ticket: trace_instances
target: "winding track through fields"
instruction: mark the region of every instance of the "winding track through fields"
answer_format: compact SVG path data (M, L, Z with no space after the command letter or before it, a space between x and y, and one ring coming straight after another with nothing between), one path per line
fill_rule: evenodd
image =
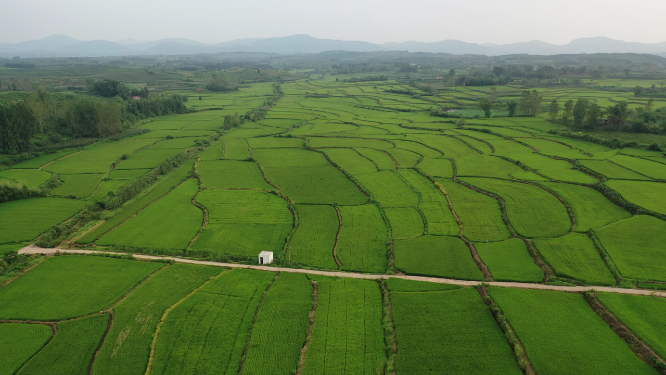
M285 272L313 274L335 277L346 277L360 279L387 279L392 277L410 280L465 286L473 286L481 284L492 286L509 287L525 289L536 289L578 293L593 290L600 292L606 292L633 295L658 296L666 299L666 291L656 291L640 289L628 289L615 287L595 286L559 286L531 283L509 282L492 282L472 281L431 277L404 275L368 274L338 271L325 271L284 267L264 266L206 261L164 256L166 257L138 254L132 254L136 259L157 260L171 260L182 263L233 268L241 268L277 272ZM22 254L36 254L53 255L57 253L82 254L104 253L109 254L125 255L127 254L90 250L40 248L30 245L18 251Z

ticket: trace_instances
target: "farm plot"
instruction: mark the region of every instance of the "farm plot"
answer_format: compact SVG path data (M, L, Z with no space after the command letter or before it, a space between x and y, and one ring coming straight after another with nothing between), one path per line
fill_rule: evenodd
M9 181L20 185L24 185L30 188L37 188L51 178L51 174L38 169L10 169L0 172L0 184L4 181Z
M225 144L225 139L223 138L218 141L214 143L210 146L200 155L200 159L203 161L220 160L224 158Z
M133 169L127 170L115 169L109 173L108 178L114 180L131 180L137 178L141 176L151 169Z
M445 190L451 199L453 207L463 226L464 234L470 241L501 241L510 238L510 233L503 221L502 216L502 212L499 203L493 198L474 191L458 183L449 180L437 179L437 181Z
M313 277L318 286L318 303L311 342L305 360L303 374L370 374L383 372L386 361L382 323L382 299L379 285L375 281L346 278L336 279L320 277Z
M666 356L666 320L663 312L666 311L666 299L646 296L636 296L611 293L599 293L597 298L617 317L662 357Z
M0 319L51 320L66 319L93 313L105 309L153 272L165 265L159 263L141 262L99 257L79 256L62 256L50 258L18 279L0 289L0 299L4 302L0 307Z
M440 135L436 136L412 135L410 138L440 151L448 158L452 157L454 158L478 155L480 154L461 141L455 138Z
M506 203L508 217L517 232L522 235L529 238L540 237L551 237L560 236L568 232L571 227L571 223L567 212L564 206L556 197L542 189L532 185L491 179L473 178L465 178L464 181L483 190L496 194L503 198Z
M416 166L419 162L421 160L422 156L414 152L395 148L397 149L392 149L388 151L398 163L401 168L412 168Z
M587 232L590 228L595 229L619 220L631 217L630 213L612 203L600 193L594 189L578 185L557 183L539 183L558 194L561 197L570 205L576 219L576 231L581 232Z
M390 156L380 151L373 149L367 148L363 148L359 147L354 149L362 155L371 160L382 170L396 170L397 166Z
M386 208L385 212L392 230L392 238L397 239L405 239L418 237L424 235L424 224L422 216L415 208L408 207L406 208Z
M530 255L524 240L514 238L502 242L482 243L476 243L475 246L481 258L487 265L492 274L495 281L543 282L544 278L543 271L535 264L533 259Z
M600 181L596 179L577 170L569 169L542 169L538 171L543 175L554 180L585 184L595 184Z
M666 180L666 165L652 161L624 155L616 155L609 160L621 166L651 178L655 179Z
M297 205L296 208L299 220L299 225L293 236L291 237L288 248L290 261L301 264L318 267L332 269L336 269L337 265L333 256L333 252L339 227L339 223L337 213L334 207L323 205Z
M437 150L431 148L427 146L416 141L402 140L392 140L392 142L396 144L398 149L406 150L412 152L425 158L435 158L442 157L443 153Z
M197 201L208 209L210 215L208 224L192 247L192 252L206 254L210 256L234 255L245 256L254 256L263 250L281 253L286 237L291 231L293 227L293 219L288 209L288 204L282 199L272 194L262 192L239 190L205 190L197 197Z
M306 339L309 326L309 315L313 308L313 288L305 274L281 273L267 292L263 300L253 329L247 352L247 356L242 373L247 374L288 374L296 372L300 357L302 347Z
M426 174L432 177L452 178L454 172L452 163L449 159L437 158L438 159L430 158L424 158L417 166L417 168Z
M0 328L0 375L11 375L15 374L17 370L46 344L52 338L53 332L52 328L46 325L36 324L6 323L1 323Z
M613 285L617 282L606 266L597 249L587 235L575 233L572 233L561 238L547 239L539 239L535 241L536 246L544 258L554 269L557 275L563 277L580 280L589 284L602 285Z
M434 183L424 177L414 170L404 169L397 172L420 194L421 201L419 208L425 217L427 224L427 230L428 234L437 235L459 235L459 227L453 216L445 196Z
M0 243L7 243L27 241L32 240L52 227L69 218L78 212L84 207L85 203L77 200L58 198L33 198L8 202L0 204Z
M352 175L365 174L377 172L377 168L375 164L352 149L344 148L332 148L323 150L330 159L341 168Z
M128 139L119 141L105 143L98 146L59 160L45 167L44 170L61 174L94 173L108 173L112 163L117 162L124 154L130 154L140 148L148 145L155 141L148 139Z
M230 160L216 160L212 161L202 161L198 163L198 169L205 188L225 188L246 189L269 190L275 190L275 188L266 182L257 164L249 162Z
M102 183L92 195L90 195L88 199L93 200L102 200L108 196L110 192L116 192L123 186L130 182L126 180L107 180L102 182Z
M522 374L511 349L489 310L473 287L449 291L411 292L392 292L391 297L398 347L396 363L396 374Z
M55 336L38 354L31 358L17 374L54 374L83 375L88 374L88 367L108 325L109 317L108 313L84 318L58 323L58 329Z
M492 144L495 149L495 155L507 156L529 154L535 151L534 150L526 146L511 140L505 139L489 139L488 142Z
M282 193L288 196L297 203L322 204L359 205L366 202L367 198L342 172L330 165L319 165L321 166L303 167L264 167L267 178L281 188Z
M649 180L649 178L641 175L623 167L613 163L606 160L580 160L579 162L584 166L611 179L619 179L642 180Z
M434 236L429 235L413 239L395 240L394 245L395 268L409 274L443 277L470 280L483 280L483 275L472 258L470 250L462 240L456 237Z
M167 309L175 304L209 279L221 273L222 269L215 267L205 267L182 264L175 264L166 268L155 275L114 308L114 318L112 327L96 358L93 373L100 374L123 374L127 375L136 374L140 375L145 373L150 355L150 349L154 334L161 317Z
M263 293L274 278L275 273L249 270L234 269L213 280L173 309L164 322L157 343L152 370L152 374L238 374L241 361L251 327Z
M509 179L511 174L523 172L521 168L505 160L498 157L483 155L478 155L474 156L469 156L455 159L458 172L458 176L494 177L505 179Z
M252 138L248 139L248 143L252 149L269 148L303 148L305 141L299 138L275 137L260 137L256 138Z
M370 174L358 175L354 176L370 193L375 201L379 202L383 207L407 207L419 205L419 198L409 186L393 171L383 171Z
M607 181L606 185L610 187L622 195L622 197L631 202L652 211L664 214L666 214L666 184L655 182L621 181Z
M246 139L229 139L225 141L225 146L224 159L239 160L244 160L250 157L249 146Z
M154 146L137 152L127 159L119 163L116 167L116 169L151 169L159 165L180 153L183 149L175 148L156 148Z
M57 176L63 183L62 185L52 190L50 195L59 196L73 196L79 198L87 198L97 189L102 181L103 175L101 174L62 174Z
M523 344L532 363L539 374L580 374L584 373L595 374L657 374L652 368L637 357L620 337L616 335L604 321L594 313L582 295L560 292L490 287L490 293L502 309Z
M190 176L195 161L190 161L181 166L157 184L143 195L128 203L119 211L100 225L76 241L79 243L90 243L117 226L121 224L139 211L166 194L180 184L184 180Z
M369 204L360 206L339 207L342 219L342 226L337 250L338 258L342 264L342 269L353 271L382 273L386 270L388 231L385 223L377 206Z
M12 165L12 169L37 169L55 160L72 154L81 150L72 149L70 150L65 150L50 154L46 154L29 160Z
M130 220L105 235L96 242L100 245L110 245L160 249L171 249L184 250L200 229L203 221L203 212L190 201L199 190L198 179L188 179L163 198L148 207Z
M344 147L361 148L359 147L371 148L381 150L387 150L395 147L387 141L376 139L347 138L343 137L308 137L309 146L313 148L332 147Z
M653 217L640 215L607 226L597 231L597 235L610 255L621 274L625 277L636 279L644 279L666 281L666 274L664 270L666 266L666 250L663 245L666 241L666 223Z

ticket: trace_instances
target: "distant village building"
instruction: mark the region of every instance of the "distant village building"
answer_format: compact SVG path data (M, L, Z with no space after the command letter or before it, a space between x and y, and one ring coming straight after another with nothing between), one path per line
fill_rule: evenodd
M271 264L273 261L273 252L266 251L262 251L259 255L259 259L258 260L260 265L267 264Z
M141 100L141 96L132 96L132 99L135 100Z

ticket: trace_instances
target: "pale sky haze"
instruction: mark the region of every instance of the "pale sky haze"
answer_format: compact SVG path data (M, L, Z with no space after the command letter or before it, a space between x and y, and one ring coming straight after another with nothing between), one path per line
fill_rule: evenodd
M655 43L666 41L666 0L562 0L554 1L532 0L340 0L332 1L310 0L32 0L0 0L0 43L13 43L61 34L82 40L104 40L116 41L131 38L147 41L168 38L185 38L207 43L216 43L242 38L262 38L306 34L320 38L365 41L379 43L413 40L428 42L451 39L477 43L507 43L540 40L557 44L565 44L576 38L602 36L633 42Z

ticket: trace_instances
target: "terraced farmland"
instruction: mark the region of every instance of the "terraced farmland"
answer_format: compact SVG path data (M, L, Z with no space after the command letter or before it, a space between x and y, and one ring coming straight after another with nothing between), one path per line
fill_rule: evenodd
M187 107L199 111L149 120L136 126L149 132L55 152L25 155L32 158L0 169L0 280L10 282L0 286L0 374L64 373L125 374L431 374L447 373L540 374L656 373L666 350L663 292L666 288L664 157L644 146L615 148L586 141L539 116L454 119L430 115L433 105L478 112L478 101L491 93L486 87L461 87L429 93L399 80L352 82L353 74L334 77L312 74L310 79L282 82L280 96L271 83L245 83L235 91L191 97ZM32 242L47 247L118 253L110 256L38 256L13 253ZM624 328L589 303L574 285L586 288L613 287L597 298ZM642 340L656 358L643 361L631 351L637 346L622 340L624 329ZM521 95L516 87L497 86L500 107ZM255 270L247 270L261 251L273 252L274 263ZM538 89L546 96L561 98L577 94L573 88ZM178 260L132 259L129 253L173 257ZM28 195L25 200L4 194L5 185ZM225 116L239 114L237 126L225 126Z

